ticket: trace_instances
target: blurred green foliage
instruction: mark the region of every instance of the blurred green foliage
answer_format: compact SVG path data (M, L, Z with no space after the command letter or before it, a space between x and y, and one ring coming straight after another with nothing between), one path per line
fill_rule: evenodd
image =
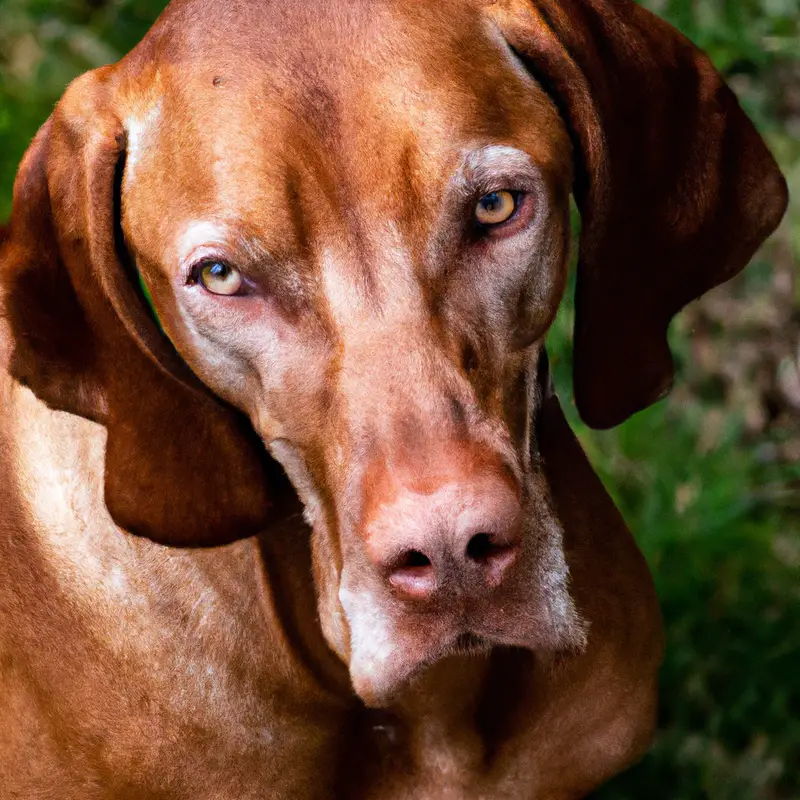
M671 338L678 368L678 385L685 380L690 386L611 432L591 432L579 421L570 400L572 302L567 298L548 340L556 381L572 424L639 541L654 572L668 632L668 651L662 674L662 711L655 746L642 763L597 793L604 800L787 800L800 797L800 468L796 458L780 454L792 429L764 424L756 431L727 393L692 375L694 331L690 311L672 327ZM155 0L0 0L0 220L9 214L13 176L23 151L70 79L88 68L115 60L142 36L164 4ZM652 0L648 4L705 49L739 94L741 101L770 142L795 192L800 190L800 0ZM762 298L776 268L776 248L767 248L739 281L739 292ZM800 212L794 204L778 235L793 271L800 248ZM714 346L723 353L745 346L741 340L727 339L724 324L713 336ZM791 312L797 319L798 297L789 297Z
M0 0L0 155L0 219L8 218L11 200L10 190L19 160L33 135L49 114L68 82L78 75L96 66L115 61L143 36L166 3L153 0L125 0L107 3L102 0Z

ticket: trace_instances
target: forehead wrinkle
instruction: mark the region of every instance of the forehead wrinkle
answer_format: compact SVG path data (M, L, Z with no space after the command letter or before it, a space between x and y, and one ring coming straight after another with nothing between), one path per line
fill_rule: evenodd
M317 239L326 238L329 246L333 244L354 254L353 270L372 261L374 248L370 236L369 209L362 209L367 193L360 165L366 158L363 148L358 147L358 134L362 126L345 124L342 108L351 106L358 118L359 106L340 88L347 80L332 81L330 71L321 77L303 69L300 81L281 97L286 113L286 138L283 159L287 198L296 202L289 204L290 220L300 251L308 258ZM360 275L361 292L365 299L374 293L372 271L363 268ZM368 170L368 180L383 171L379 168L377 172Z
M424 310L424 303L414 264L397 226L392 220L385 220L376 230L374 237L382 243L373 245L374 257L367 263L360 264L349 254L339 254L329 249L323 252L320 267L323 289L331 317L339 328L345 330L355 326L367 328L375 326L385 329L392 321L417 317ZM366 286L362 278L365 273L371 274L370 283Z
M289 209L294 209L297 213L288 213L298 251L301 260L307 260L311 253L312 244L314 237L314 222L313 215L304 211L302 200L302 192L301 177L297 169L287 164L285 176L286 199Z

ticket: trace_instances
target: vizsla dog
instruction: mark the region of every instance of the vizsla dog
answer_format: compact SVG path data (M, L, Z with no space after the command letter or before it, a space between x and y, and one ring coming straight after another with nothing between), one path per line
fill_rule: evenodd
M163 800L493 798L565 799L582 797L645 753L652 735L663 630L650 575L628 530L569 430L550 385L543 340L565 289L571 192L583 217L577 280L574 374L578 409L591 426L611 427L665 394L674 374L665 334L672 316L689 301L739 271L784 214L786 186L769 152L706 57L669 26L627 0L176 0L131 55L75 80L35 139L18 170L10 229L0 258L3 293L0 449L0 794L4 800Z

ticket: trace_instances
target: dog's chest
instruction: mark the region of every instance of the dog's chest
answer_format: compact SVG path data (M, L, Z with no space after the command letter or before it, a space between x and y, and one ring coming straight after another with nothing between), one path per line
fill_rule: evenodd
M137 571L121 560L80 563L80 557L73 562L73 584L62 583L45 562L31 570L42 591L29 593L18 613L4 604L2 627L13 628L0 655L0 692L13 701L0 710L0 728L15 731L15 740L0 743L0 768L13 776L20 797L49 797L44 787L58 783L65 799L146 798L328 798L321 788L334 782L338 764L334 745L340 711L301 685L291 655L264 630L251 580L241 582L242 602L231 596L232 588L207 579L196 564L174 560L161 581L154 581L145 557ZM247 564L244 555L235 550L220 557ZM69 564L61 561L58 572L63 575Z
M0 696L0 729L14 732L0 740L0 780L13 797L50 797L56 784L63 798L263 798L265 785L277 797L323 797L312 786L336 766L336 753L328 747L337 726L337 709L303 683L305 678L273 619L271 599L259 581L256 545L249 541L211 551L176 551L125 534L116 529L102 502L103 430L97 425L46 409L25 390L16 389L6 404L9 425L0 431L0 470L13 478L0 485L0 533ZM315 765L304 774L291 766L299 763Z

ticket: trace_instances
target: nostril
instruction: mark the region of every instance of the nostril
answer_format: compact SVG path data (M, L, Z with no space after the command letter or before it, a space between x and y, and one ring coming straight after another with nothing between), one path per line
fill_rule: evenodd
M476 561L483 561L487 559L497 547L493 542L490 534L486 533L478 533L473 536L467 544L466 553L468 559Z
M399 594L410 599L425 599L431 596L436 588L436 577L435 570L429 558L419 550L409 550L400 557L390 571L389 576L389 583Z
M416 550L411 550L404 556L398 566L401 568L417 568L431 566L431 560L421 552Z
M489 573L498 578L515 559L517 552L517 545L513 542L508 542L498 539L490 533L481 532L472 536L467 545L466 552L466 559L488 569Z

